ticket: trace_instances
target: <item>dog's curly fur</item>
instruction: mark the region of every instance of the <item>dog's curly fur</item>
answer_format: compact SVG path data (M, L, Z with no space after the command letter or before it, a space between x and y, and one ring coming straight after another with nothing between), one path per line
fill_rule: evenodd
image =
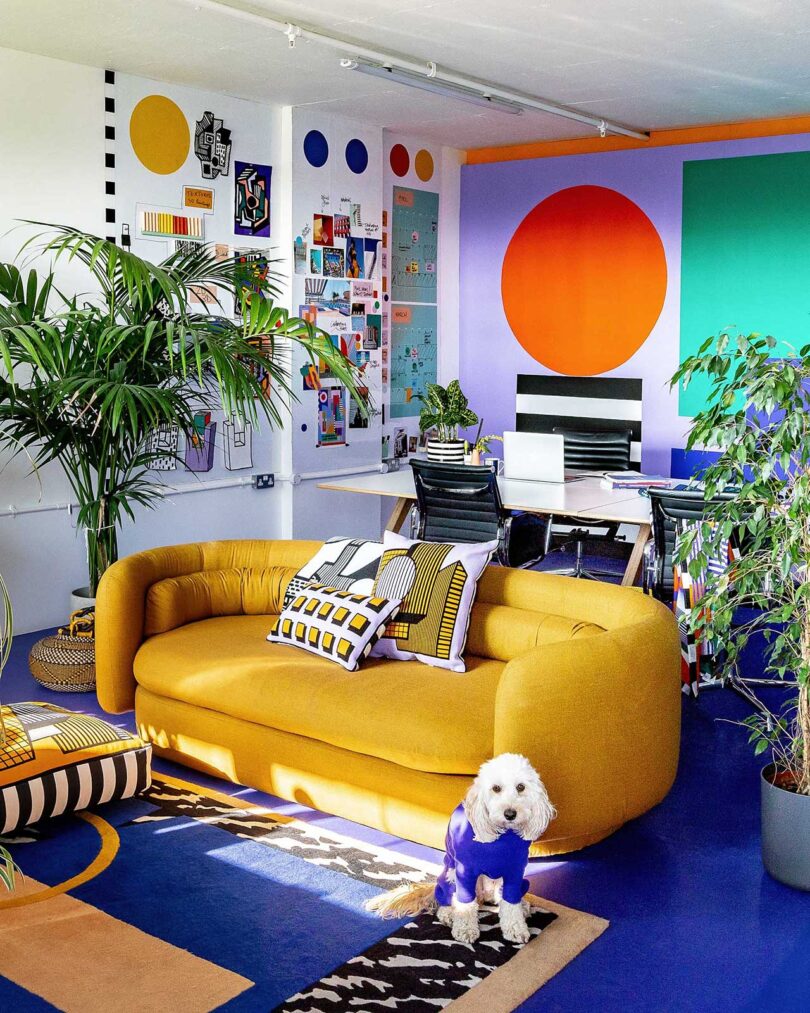
M540 777L525 757L506 753L493 758L482 765L464 800L464 810L476 840L483 843L493 842L504 832L511 830L527 841L533 841L543 834L556 813ZM528 942L529 932L526 924L527 902L509 903L500 896L500 882L480 875L476 890L476 900L464 904L455 898L452 906L438 907L435 897L435 881L405 885L371 900L366 905L368 910L390 918L410 917L433 911L441 922L451 928L453 937L460 941L472 943L478 938L478 906L483 903L499 903L500 929L507 940L518 943Z

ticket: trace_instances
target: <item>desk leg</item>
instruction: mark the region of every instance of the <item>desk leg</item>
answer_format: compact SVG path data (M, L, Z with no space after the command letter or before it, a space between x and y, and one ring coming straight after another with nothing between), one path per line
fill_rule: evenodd
M651 534L651 525L646 523L639 525L637 536L624 574L621 583L622 586L633 586L638 575L643 559L644 548Z
M413 500L406 498L398 498L385 529L392 532L399 532L405 522L413 504Z

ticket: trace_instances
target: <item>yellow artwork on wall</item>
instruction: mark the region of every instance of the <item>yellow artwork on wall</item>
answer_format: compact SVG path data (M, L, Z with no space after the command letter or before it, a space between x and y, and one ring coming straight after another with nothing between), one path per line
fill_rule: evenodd
M135 107L130 118L129 131L133 149L140 162L153 173L166 175L177 171L185 162L189 152L190 142L190 133L186 117L174 101L162 95L149 95L141 100Z

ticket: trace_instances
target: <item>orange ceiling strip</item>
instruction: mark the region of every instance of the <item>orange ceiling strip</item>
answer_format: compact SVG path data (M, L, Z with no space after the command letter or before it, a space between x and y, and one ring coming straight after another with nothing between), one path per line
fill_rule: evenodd
M718 141L735 140L810 132L810 116L799 116L651 131L649 142L613 135L603 138L597 136L555 141L538 141L512 145L469 149L466 153L466 164L478 164L513 160L543 158L621 150L629 150Z

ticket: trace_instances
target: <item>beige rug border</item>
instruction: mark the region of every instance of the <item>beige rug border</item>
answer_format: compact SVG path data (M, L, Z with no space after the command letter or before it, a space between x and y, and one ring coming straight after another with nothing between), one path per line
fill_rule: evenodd
M535 906L557 915L555 920L512 958L463 995L445 1007L455 1013L511 1013L582 952L608 928L610 922L597 916L558 904L549 900L529 894L525 897Z

